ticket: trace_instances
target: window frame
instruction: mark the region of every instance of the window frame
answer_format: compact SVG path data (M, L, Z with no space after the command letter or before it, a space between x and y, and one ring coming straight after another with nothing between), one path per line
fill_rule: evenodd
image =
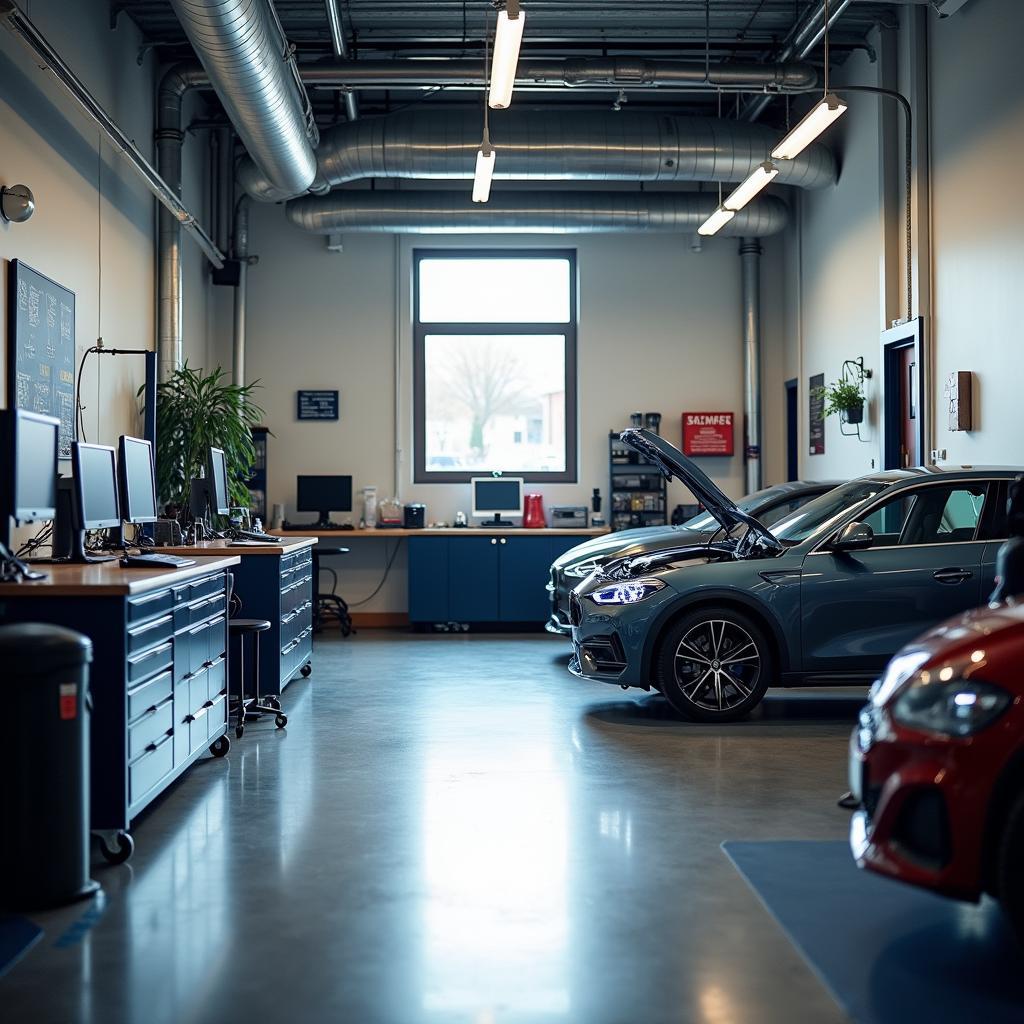
M561 335L565 337L565 469L561 471L528 471L512 469L502 471L508 476L521 477L528 483L578 483L578 384L577 361L578 299L577 250L561 248L507 248L427 249L415 248L413 252L412 312L413 338L413 482L417 484L440 483L469 483L472 477L486 473L483 469L469 470L427 471L426 466L425 419L426 415L425 340L427 335ZM569 321L561 323L471 323L421 322L419 318L420 304L420 262L428 259L458 260L463 259L566 259L569 264Z

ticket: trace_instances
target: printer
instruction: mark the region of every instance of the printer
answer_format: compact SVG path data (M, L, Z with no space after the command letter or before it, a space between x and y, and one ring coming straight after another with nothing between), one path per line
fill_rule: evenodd
M584 529L588 527L588 511L586 506L553 506L551 509L550 524L551 528Z

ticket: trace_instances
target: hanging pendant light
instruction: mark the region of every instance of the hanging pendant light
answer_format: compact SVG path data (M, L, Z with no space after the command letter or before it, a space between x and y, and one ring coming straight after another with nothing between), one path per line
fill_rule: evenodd
M480 148L477 153L472 194L472 201L476 203L486 203L489 199L495 164L495 154L489 138L489 120L487 96L488 55L489 37L485 27L485 57L484 61L485 83L483 110L483 136Z
M496 109L504 109L510 105L515 81L525 21L525 12L521 10L519 0L506 0L497 17L494 52L491 66L489 92L489 106Z

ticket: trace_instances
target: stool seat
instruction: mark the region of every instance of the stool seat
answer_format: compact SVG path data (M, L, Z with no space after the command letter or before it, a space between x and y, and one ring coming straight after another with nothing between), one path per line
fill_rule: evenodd
M315 549L318 556L330 556L346 554L350 553L350 549L346 547L334 546L328 547L318 544Z
M271 629L271 621L262 619L233 618L228 620L229 627L231 632L236 634L249 633L257 633Z

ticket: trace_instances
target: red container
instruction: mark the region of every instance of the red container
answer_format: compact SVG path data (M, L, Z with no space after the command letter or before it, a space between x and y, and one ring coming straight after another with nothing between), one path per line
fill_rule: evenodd
M544 528L546 524L542 495L535 493L524 495L524 509L523 526L527 528Z

